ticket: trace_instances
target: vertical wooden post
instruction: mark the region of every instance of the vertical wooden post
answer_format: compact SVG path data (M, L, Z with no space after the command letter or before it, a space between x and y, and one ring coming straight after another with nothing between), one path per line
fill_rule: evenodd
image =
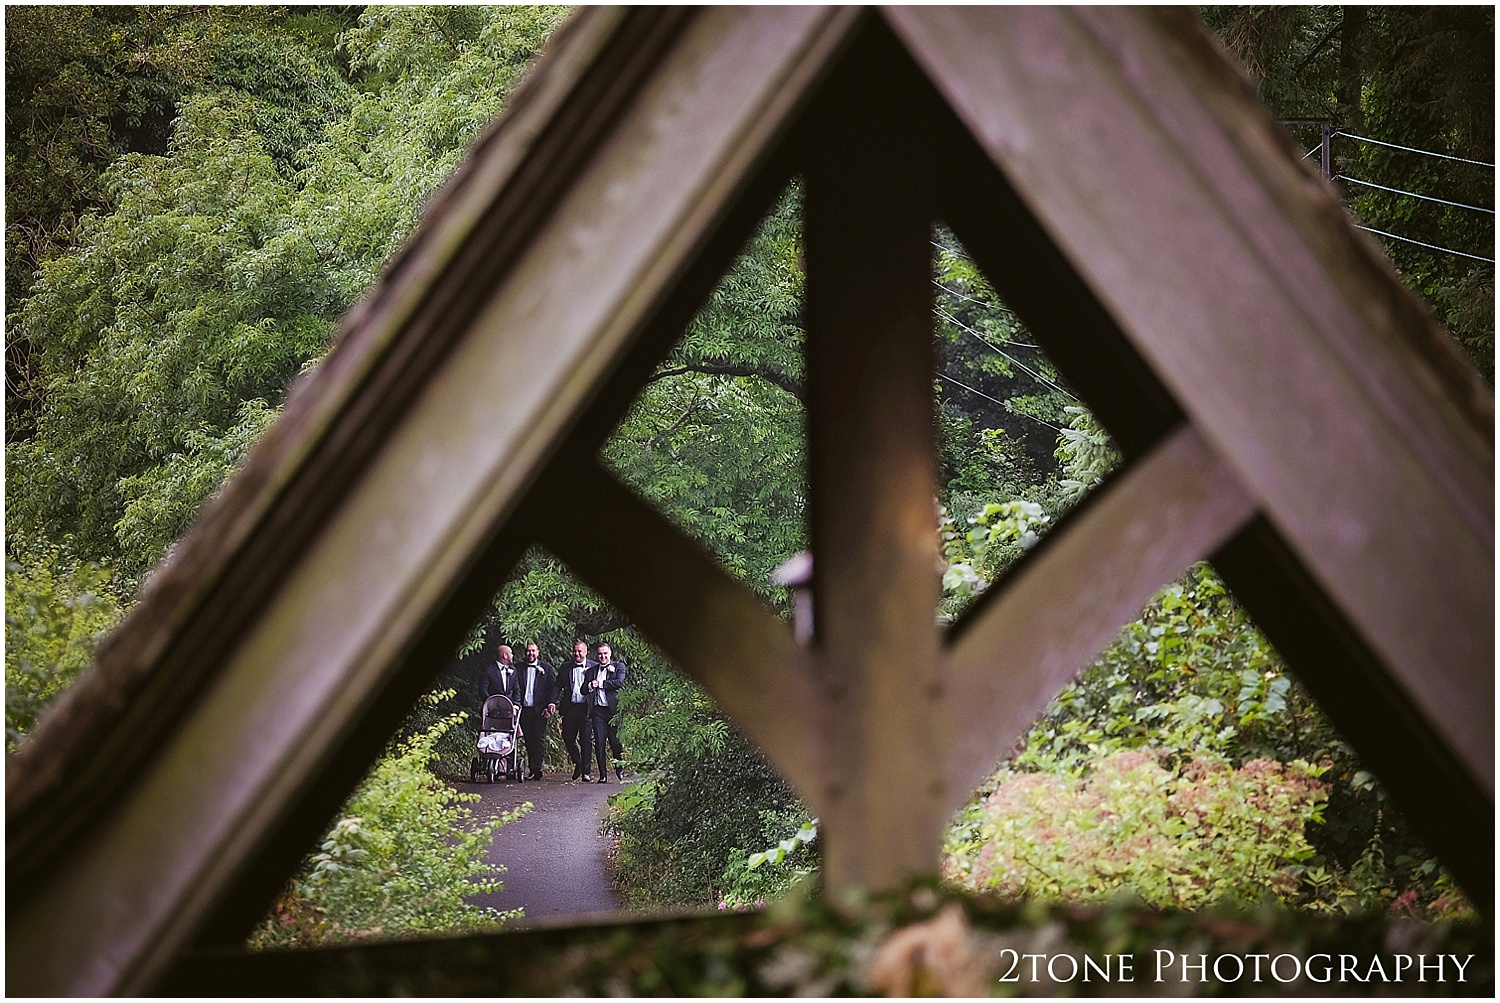
M942 726L935 617L939 591L936 527L930 219L928 185L904 96L892 92L843 105L806 177L807 312L810 405L809 438L816 646L827 696L822 823L826 889L837 898L853 889L889 887L908 875L936 871L946 802L942 790L947 729ZM865 76L877 91L890 83Z

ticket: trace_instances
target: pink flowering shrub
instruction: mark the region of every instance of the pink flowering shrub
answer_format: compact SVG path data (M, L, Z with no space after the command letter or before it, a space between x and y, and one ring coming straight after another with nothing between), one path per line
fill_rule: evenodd
M1218 759L1189 760L1177 771L1168 770L1150 751L1127 750L1104 757L1081 780L1047 773L1002 773L995 790L955 825L944 867L947 879L972 891L1048 901L1097 902L1130 892L1155 907L1192 909L1273 899L1287 904L1298 899L1303 864L1316 855L1304 836L1307 822L1320 821L1327 790L1307 764L1254 760L1236 769Z

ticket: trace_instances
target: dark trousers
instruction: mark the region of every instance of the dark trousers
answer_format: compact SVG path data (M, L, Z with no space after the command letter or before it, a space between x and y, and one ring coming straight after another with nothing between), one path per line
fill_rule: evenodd
M591 754L592 734L588 727L589 715L587 703L574 704L570 702L562 704L562 736L568 755L576 770L587 773Z
M617 711L610 716L608 728L608 739L613 757L617 761L623 759L623 749L619 737L620 715Z
M522 707L521 712L521 724L526 748L529 776L541 776L545 751L546 721L543 716L543 709Z
M609 762L607 758L607 748L610 742L612 721L616 710L610 708L595 705L590 708L590 721L593 743L593 750L597 758L599 769L598 778L607 778ZM587 757L585 763L585 772L587 772Z

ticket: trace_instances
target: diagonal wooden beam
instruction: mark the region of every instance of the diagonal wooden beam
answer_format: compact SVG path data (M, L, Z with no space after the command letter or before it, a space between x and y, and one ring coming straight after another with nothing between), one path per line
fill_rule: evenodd
M626 615L682 670L699 682L812 805L819 798L817 736L821 694L808 676L808 658L794 640L788 626L776 619L756 596L721 569L714 559L597 465L584 476L557 483L536 501L546 516L537 518L540 542Z
M1188 417L1237 476L1288 550L1487 796L1493 801L1495 659L1493 398L1366 236L1353 229L1333 190L1289 154L1285 136L1196 20L1184 12L1113 8L1007 8L1002 15L974 7L889 9L884 13L975 137Z
M1495 817L1491 800L1423 716L1402 695L1399 686L1313 582L1266 519L1259 516L1211 556L1212 563L1238 601L1253 613L1256 622L1326 713L1340 735L1358 751L1361 764L1379 779L1398 809L1460 883L1472 901L1488 915L1493 915L1495 888Z
M199 635L215 644L176 648L201 691L152 729L127 729L126 745L150 744L111 812L74 818L71 851L42 854L47 871L7 913L7 989L26 995L101 995L147 992L163 968L203 929L291 813L329 818L348 791L349 773L328 773L352 741L375 756L370 726L389 718L380 710L466 580L474 582L476 556L514 529L512 518L581 414L631 355L698 255L717 238L859 15L827 10L729 8L697 11L650 48L627 36L612 36L605 49L644 69L594 145L549 161L549 143L501 130L517 168L501 186L508 202L537 208L531 228L499 269L466 283L442 268L419 299L421 322L393 320L391 359L410 361L438 333L447 346L396 393L379 382L358 384L336 402L329 457L363 449L364 460L353 469L282 457L269 472L255 458L224 491L224 511L255 510L267 492L288 524L252 520L249 539L288 550L285 563L241 562L246 540L196 530L186 550L211 553L215 563L185 570L180 586L256 597L229 620L158 591L136 613L172 642ZM358 314L351 334L319 369L336 374L364 357ZM482 264L508 230L497 224L465 242L461 255ZM159 650L133 652L148 679L165 686ZM564 140L573 122L543 115L543 135ZM147 697L104 687L136 711L153 706ZM293 442L319 431L292 425L270 437ZM297 508L300 487L311 489L316 509ZM84 732L70 740L84 750L95 737ZM300 514L315 528L294 537Z
M1121 626L1137 615L1158 589L1190 565L1212 553L1254 516L1254 505L1235 477L1192 427L1185 424L1139 460L1131 464L1064 520L990 597L954 628L943 686L957 734L948 767L949 810L958 808L1024 729L1066 683L1109 643Z

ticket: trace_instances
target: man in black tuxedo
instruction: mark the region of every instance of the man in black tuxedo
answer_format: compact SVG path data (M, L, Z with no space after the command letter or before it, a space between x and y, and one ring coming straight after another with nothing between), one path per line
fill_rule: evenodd
M574 766L572 779L587 782L592 779L588 774L592 736L589 726L589 683L597 663L587 657L587 645L581 639L573 645L573 661L558 670L554 699L562 714L562 736L570 759Z
M513 663L513 653L510 646L502 643L497 648L498 661L488 662L481 668L479 687L481 705L490 695L503 694L514 703L517 703L516 684L518 677Z
M616 777L618 781L623 781L623 748L619 738L619 731L622 714L617 711L609 720L608 741L616 768ZM618 686L622 688L626 681L628 670L628 664L617 654L612 661L617 670L617 676Z
M598 783L608 783L608 764L606 756L610 744L613 719L618 709L618 690L623 680L623 667L613 661L611 647L606 643L600 643L597 648L598 661L593 669L589 683L590 703L590 720L594 749L599 769ZM613 740L618 749L618 738ZM616 780L621 778L617 769Z
M521 708L521 724L526 747L529 773L527 780L541 781L545 748L547 719L557 710L554 700L554 677L552 667L539 659L539 647L533 642L526 646L527 663L517 670L516 686L517 700Z

